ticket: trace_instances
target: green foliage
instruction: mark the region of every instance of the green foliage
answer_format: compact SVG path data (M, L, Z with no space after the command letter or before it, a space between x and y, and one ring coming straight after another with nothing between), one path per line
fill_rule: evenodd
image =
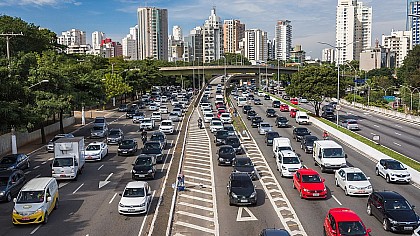
M132 87L127 84L124 80L121 75L115 74L107 74L106 73L104 82L106 98L108 100L111 98L117 97L126 93L128 93L132 91Z
M397 77L401 80L403 84L414 87L420 87L420 45L413 46L413 50L409 51L409 52L405 59L403 64L397 71Z

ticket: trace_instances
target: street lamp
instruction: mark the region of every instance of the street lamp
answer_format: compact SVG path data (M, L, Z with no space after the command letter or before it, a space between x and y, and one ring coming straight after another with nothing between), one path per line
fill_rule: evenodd
M30 89L42 83L47 83L50 81L46 79L45 79L43 80L42 80L28 87L28 89Z
M397 88L395 86L391 86L386 88L380 86L376 86L380 88L384 91L384 96L387 96L387 90L391 88Z
M356 100L355 98L356 94L357 79L356 75L357 77L357 71L352 65L347 62L346 63L347 65L351 67L354 71L354 81L355 85L353 91L354 91L353 94L353 106L355 106Z
M409 89L410 93L410 113L412 113L413 96L413 93L417 90L419 94L419 101L420 99L420 87L414 88L416 87L406 86L402 85L400 86L408 89Z
M277 92L279 95L280 91L280 86L279 82L280 72L279 63L280 65L280 60L278 57L277 62L278 60L277 70L278 74L277 72L277 80L278 78L277 85Z

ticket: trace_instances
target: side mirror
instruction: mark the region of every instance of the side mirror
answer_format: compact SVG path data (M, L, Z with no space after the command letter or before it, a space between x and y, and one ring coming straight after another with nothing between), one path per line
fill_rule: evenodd
M134 162L133 164L130 165L135 166Z
M349 155L345 154L345 158L348 158L348 156Z
M147 194L147 196L151 196L152 195L149 191Z
M372 178L368 177L367 176L367 180L370 180Z
M334 235L337 233L336 230L331 230L331 233Z
M301 157L301 154L297 153L297 156L300 157Z
M370 234L372 230L369 228L365 231L369 234Z
M47 202L51 202L52 201L52 197L47 197Z
M388 169L387 166L383 166L384 169Z
M120 194L119 192L119 196L122 196L121 192Z
M322 179L322 182L325 182L325 179Z
M415 207L415 205L412 205L413 210Z

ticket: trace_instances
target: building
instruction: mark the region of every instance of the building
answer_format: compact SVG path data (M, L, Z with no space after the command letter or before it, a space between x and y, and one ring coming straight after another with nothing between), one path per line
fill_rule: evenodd
M407 0L407 25L406 29L407 31L411 31L412 34L411 39L412 46L420 44L420 17L418 17L420 14L420 0ZM409 16L412 15L416 15L417 17L413 16Z
M231 19L233 20L225 20L223 26L223 47L224 53L235 53L239 51L240 51L240 45L239 45L241 41L245 36L245 24L241 24L240 20L235 20Z
M173 36L173 40L182 41L183 39L182 29L181 27L176 25L177 26L173 26L172 32Z
M86 33L87 32L76 29L72 29L68 31L63 31L60 36L57 36L57 43L63 45L68 47L63 51L68 54L84 54L92 49L91 48L86 42Z
M266 62L268 59L267 35L267 32L263 31L260 29L250 29L245 31L244 44L244 56L250 61L262 61Z
M105 58L109 58L114 57L123 56L123 46L118 42L113 42L112 39L108 38L106 38L100 43L101 56Z
M100 46L102 41L103 40L107 37L106 36L104 32L96 31L92 33L92 49L95 50L100 50Z
M374 48L367 49L362 52L360 56L359 67L359 69L365 71L369 71L374 69L385 68L395 68L396 63L395 59L395 52L393 52L389 49L378 45Z
M302 46L300 45L295 45L295 46L291 52L290 53L290 59L292 62L301 64L301 63L305 62L306 58L306 52L302 50Z
M372 17L372 8L363 5L363 3L356 0L338 0L336 19L336 46L338 49L337 57L338 64L342 64L347 61L358 60L363 49L371 48L371 39Z
M321 60L322 62L333 63L335 61L336 55L336 49L334 48L324 48L322 51L322 56Z
M137 9L138 25L138 37L137 41L138 45L138 59L143 60L150 57L156 60L168 60L168 14L167 9L161 9L153 7L146 7Z
M292 28L291 21L287 20L278 20L275 29L275 59L278 60L286 61L290 59L290 53L292 49Z
M216 15L216 11L215 6L211 11L209 18L205 22L203 28L203 60L206 64L212 61L219 60L223 54L223 29L220 17Z
M394 52L395 52L396 62L396 67L399 67L403 65L403 62L409 51L412 50L413 45L411 41L412 37L412 32L410 31L392 31L390 35L382 35L382 46L389 49Z
M202 35L203 30L201 26L196 27L190 31L190 35L185 37L184 38L184 56L183 54L184 61L189 62L193 61L198 63L203 61L203 33Z

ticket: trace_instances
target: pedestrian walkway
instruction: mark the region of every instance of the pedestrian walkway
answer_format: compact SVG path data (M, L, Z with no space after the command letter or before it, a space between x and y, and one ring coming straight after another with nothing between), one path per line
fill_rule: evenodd
M217 217L216 196L214 182L212 156L210 139L206 129L199 129L198 126L199 111L195 109L188 127L186 143L182 167L182 171L185 181L185 191L179 191L176 201L172 229L172 235L187 235L218 235L218 224Z

